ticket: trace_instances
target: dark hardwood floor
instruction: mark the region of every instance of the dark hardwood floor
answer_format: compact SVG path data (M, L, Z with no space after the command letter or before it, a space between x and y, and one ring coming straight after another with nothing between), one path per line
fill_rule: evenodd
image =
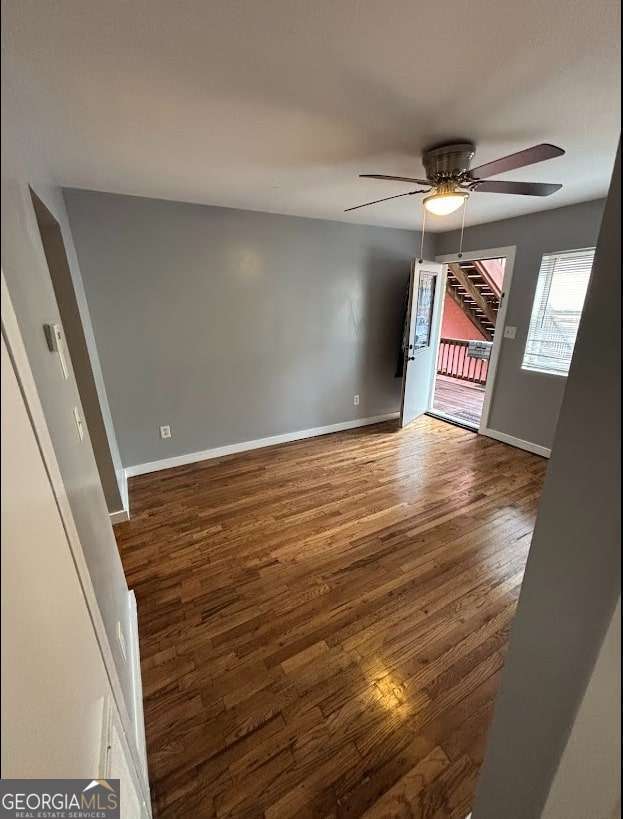
M403 431L388 423L177 468L130 479L132 521L115 526L129 585L135 589L138 604L148 757L156 817L455 817L461 819L470 811L529 545L546 462L538 457L425 416Z

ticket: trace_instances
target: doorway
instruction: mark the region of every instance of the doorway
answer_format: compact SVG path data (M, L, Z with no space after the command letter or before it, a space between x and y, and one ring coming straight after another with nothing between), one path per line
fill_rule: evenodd
M515 248L493 250L442 257L444 272L441 282L439 332L435 353L435 366L431 379L428 414L474 431L486 432L497 362L503 330L506 305L505 294L509 291Z

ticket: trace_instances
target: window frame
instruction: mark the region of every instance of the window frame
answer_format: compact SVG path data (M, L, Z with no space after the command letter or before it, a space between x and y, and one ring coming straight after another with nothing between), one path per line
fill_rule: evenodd
M530 341L530 328L532 324L536 300L538 295L539 285L544 259L547 257L553 257L583 253L592 251L593 258L578 322L578 329L583 314L586 297L594 263L596 249L595 245L577 248L571 248L563 250L547 251L542 252L534 291L531 304L530 315L522 357L521 366L522 371L528 373L534 373L543 376L567 379L577 339L577 332L569 362L569 364L565 372L553 370L532 366L526 364L526 356L531 354L527 352Z

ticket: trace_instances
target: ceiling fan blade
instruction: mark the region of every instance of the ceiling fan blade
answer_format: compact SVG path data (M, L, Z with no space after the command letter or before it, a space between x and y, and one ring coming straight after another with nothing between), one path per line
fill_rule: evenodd
M548 196L556 192L562 188L560 184L520 182L497 180L488 180L476 183L473 189L476 192L485 192L524 195L537 196Z
M392 199L413 195L421 193L425 193L428 191L420 190L416 190L405 193L395 195L391 196L365 203L345 209L344 212L348 212Z
M547 143L543 143L493 161L477 167L470 170L470 176L474 178L484 178L499 174L560 156L564 155L565 151L557 146Z
M430 186L430 182L422 179L388 175L376 174L359 174L360 178L368 178L389 181L400 181Z

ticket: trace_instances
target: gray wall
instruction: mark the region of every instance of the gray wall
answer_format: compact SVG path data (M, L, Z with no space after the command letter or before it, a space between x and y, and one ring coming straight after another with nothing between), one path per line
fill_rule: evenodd
M535 819L540 816L553 778L620 592L620 470L621 346L620 164L617 160L587 296L529 556L475 806L473 819ZM566 819L585 819L586 814L575 812ZM586 788L595 787L594 781L585 781Z
M598 200L472 227L465 230L464 251L475 251L512 245L517 246L511 291L508 300L506 324L518 326L516 340L504 339L496 375L496 382L489 419L490 428L551 449L567 378L522 370L521 366L541 259L544 253L596 245L603 210L604 200ZM459 245L459 233L437 234L435 248L438 255L457 252Z
M401 384L393 376L402 297L410 257L419 253L419 233L77 190L66 190L65 196L79 257L124 467L213 447L398 410ZM490 428L550 449L567 379L520 369L541 258L545 252L595 245L605 202L599 200L470 228L464 233L466 251L513 245L517 248L512 288L508 296L507 324L518 326L517 339L503 341L489 423ZM426 256L454 252L458 246L458 233L429 235ZM173 436L168 442L159 438L159 425L171 424ZM362 397L358 409L351 403L356 392Z
M219 446L399 410L401 380L394 377L409 260L419 252L419 233L77 190L65 190L65 198L84 281L123 463L129 466ZM171 424L173 438L164 441L158 436L160 424ZM360 406L353 406L353 394L360 394Z
M29 89L23 82L24 74L2 58L2 266L61 472L123 689L129 714L133 714L133 704L130 666L124 661L116 635L116 623L120 622L128 641L131 633L128 591L89 437L78 441L72 407L79 406L84 416L73 370L68 380L63 379L56 357L48 352L42 328L44 323L61 321L30 195L30 184L61 226L72 275L79 281L79 271L61 191L56 185L39 133L30 120ZM52 579L49 593L55 592Z
M575 817L601 819L620 819L621 812L621 607L619 597L581 704L573 724L571 732L551 787L541 819L571 819Z

